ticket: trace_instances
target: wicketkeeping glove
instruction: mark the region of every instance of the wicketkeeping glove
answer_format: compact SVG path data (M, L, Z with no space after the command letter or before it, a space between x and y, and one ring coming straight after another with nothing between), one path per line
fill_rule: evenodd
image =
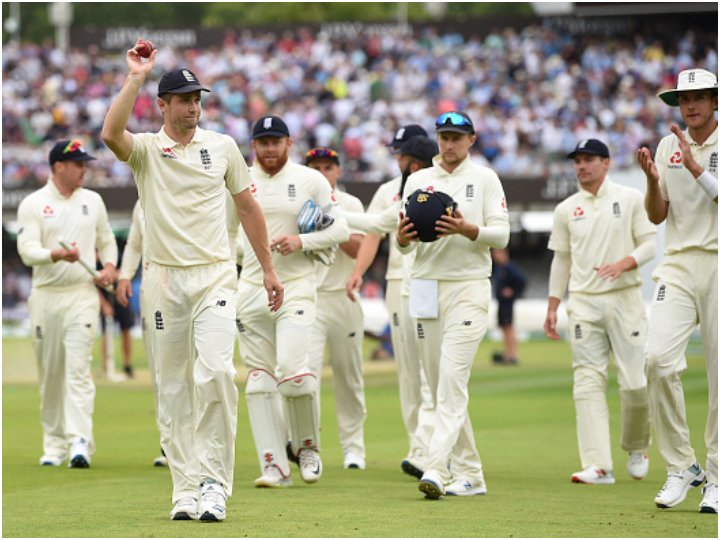
M334 221L334 217L323 212L321 208L314 204L312 200L308 200L304 205L298 217L297 222L300 233L303 234L320 231L330 226ZM304 254L310 258L318 261L327 266L332 265L335 260L335 253L338 246L336 245L329 248L325 248L320 250L312 250L304 251Z

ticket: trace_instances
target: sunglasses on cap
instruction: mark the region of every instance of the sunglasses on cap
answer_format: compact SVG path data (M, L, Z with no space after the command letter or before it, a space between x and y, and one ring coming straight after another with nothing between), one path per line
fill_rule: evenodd
M73 140L63 149L62 153L65 154L77 151L83 149L83 145L81 141L77 139L74 140Z
M339 164L339 156L337 152L331 149L327 148L314 148L307 152L306 157L306 163L314 159L328 159L333 161Z
M472 123L468 119L461 115L455 112L451 112L443 114L437 118L436 122L436 126L442 126L448 123L457 126L468 126L472 127Z

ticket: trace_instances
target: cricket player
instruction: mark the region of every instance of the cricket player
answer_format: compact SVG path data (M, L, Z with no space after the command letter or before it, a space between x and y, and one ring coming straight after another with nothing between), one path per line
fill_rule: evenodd
M201 91L208 91L190 70L178 68L165 73L159 82L157 102L165 122L159 133L131 134L125 128L140 87L154 66L156 49L144 63L134 48L126 53L129 75L107 115L103 129L103 140L121 161L127 162L133 171L145 217L145 253L147 260L143 306L151 317L147 323L157 383L159 416L169 421L162 445L167 455L173 482L171 519L213 521L225 520L225 500L232 492L237 414L237 392L233 362L236 272L230 249L226 211L226 190L230 193L262 270L267 311L280 308L284 292L272 265L263 213L248 189L253 180L233 138L197 127L201 113Z
M573 159L580 190L556 206L549 248L555 252L551 268L548 309L544 326L547 337L554 340L560 339L557 329L557 309L569 285L568 316L574 375L573 393L575 402L578 443L583 470L572 475L572 482L588 484L615 484L609 429L609 413L605 395L608 384L609 354L613 355L620 392L622 419L621 446L628 454L627 470L631 477L642 480L648 472L647 449L650 443L650 424L643 350L647 328L647 318L640 290L641 278L638 268L655 257L655 229L645 216L641 192L611 182L607 174L611 162L608 147L596 138L580 141L568 158Z
M646 353L649 397L659 450L665 461L668 474L667 481L654 500L659 508L675 507L684 500L688 491L706 481L700 506L700 513L718 513L717 413L718 401L718 340L718 206L718 122L716 116L718 105L717 76L702 69L680 71L676 89L659 93L660 99L669 106L678 107L687 128L684 132L675 123L669 127L672 133L661 140L654 163L646 147L638 151L637 158L647 180L645 207L649 220L656 224L666 222L663 259L652 275L657 285L651 307ZM702 469L691 446L685 413L683 388L680 377L686 366L685 351L691 334L699 322L706 360L709 406L705 435L707 450L706 473Z
M285 286L285 304L272 314L264 306L261 266L251 250L244 249L243 267L238 289L239 302L237 323L240 334L240 352L249 373L245 391L250 421L262 473L255 481L255 487L284 487L292 484L286 447L287 439L286 420L292 444L291 453L299 460L301 479L307 483L316 483L321 476L319 409L319 381L309 366L310 340L316 317L316 260L333 247L349 240L349 230L339 210L328 181L318 172L288 160L292 142L286 123L276 115L260 118L253 127L252 138L256 158L251 171L255 181L251 188L252 195L263 209L267 224L274 265ZM313 224L333 222L328 226L312 228L310 232L299 234L298 217L308 201L318 210L318 219Z
M316 314L309 355L310 372L320 381L326 344L329 348L329 362L332 368L337 422L340 442L344 453L344 469L366 469L364 434L363 428L367 413L364 394L363 359L364 318L361 305L349 299L345 292L345 286L353 270L356 256L365 235L358 230L351 230L349 240L338 246L334 263L330 266L316 262L317 293ZM331 186L333 194L341 211L364 213L364 207L359 199L337 189L337 182L342 173L338 152L328 148L315 148L306 153L306 166L323 174Z
M18 207L19 232L17 240L18 252L24 264L33 267L32 290L28 301L33 338L32 342L38 370L41 401L41 421L43 428L43 453L39 465L59 466L69 457L70 468L87 468L95 451L92 416L94 406L95 388L91 372L92 350L97 330L100 303L96 285L107 286L114 278L118 252L117 245L109 224L106 206L99 195L82 187L88 161L96 159L88 155L80 139L58 141L49 153L51 176L45 186L27 196ZM89 264L94 264L97 247L103 267L95 279L77 262L81 258ZM60 246L61 239L73 246L69 251Z
M157 415L159 411L157 399L157 387L153 357L147 330L146 311L143 305L145 282L145 272L147 260L144 254L145 222L142 207L138 199L133 208L132 221L124 251L120 268L120 272L116 287L116 297L119 304L127 307L132 296L132 280L142 259L145 259L141 272L140 303L142 339L151 376L156 403L156 421L159 429L168 423L161 421ZM168 466L168 462L161 442L161 455L155 458L153 462L153 466Z
M509 238L508 216L504 193L499 178L491 169L472 164L468 151L476 139L473 123L465 113L452 111L436 118L436 131L440 154L433 159L433 166L409 176L403 192L403 200L418 189L441 191L453 198L458 205L454 216L444 215L435 223L439 238L434 242L417 242L417 232L407 216L400 220L396 234L397 245L404 255L416 251L411 273L409 309L416 326L420 354L435 404L434 429L430 443L427 467L417 487L430 499L440 499L444 494L464 496L485 494L487 490L468 412L468 385L472 364L480 342L487 329L491 289L489 279L491 272L490 247L505 248Z
M389 244L389 255L387 273L386 301L391 320L391 329L403 420L407 431L410 445L408 454L401 462L402 471L419 479L424 473L432 430L433 402L417 348L415 330L408 308L410 272L414 255L402 256L392 240ZM437 143L424 135L414 135L403 141L401 137L419 126L410 125L400 129L392 143L400 143L393 148L401 171L401 176L386 183L377 190L366 214L345 214L349 225L368 232L359 252L353 273L346 286L348 296L355 301L357 292L362 284L362 277L372 263L383 235L393 233L396 229L402 204L401 193L407 178L418 170L432 166L432 158L439 153Z

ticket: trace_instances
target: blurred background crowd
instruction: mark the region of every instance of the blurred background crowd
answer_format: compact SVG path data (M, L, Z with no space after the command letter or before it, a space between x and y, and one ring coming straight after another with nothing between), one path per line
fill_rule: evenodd
M477 124L478 140L472 151L474 160L493 167L503 179L518 176L549 176L568 164L562 158L580 139L594 137L608 141L615 167L633 167L635 150L642 144L654 144L665 134L674 111L653 97L659 90L673 87L677 72L694 66L717 72L717 36L693 30L604 38L588 36L579 39L548 25L533 24L519 30L495 28L486 35L464 38L459 34L441 34L429 27L410 35L361 36L354 39L338 39L300 27L279 34L247 30L226 33L221 46L203 49L159 49L154 76L145 82L128 127L133 132L156 131L162 120L155 102L160 73L178 66L189 67L212 92L204 98L203 127L232 135L248 160L252 160L249 136L254 121L267 114L279 114L285 119L295 140L294 159L299 159L312 146L330 146L343 151L344 181L380 182L397 175L395 159L383 148L399 125L419 122L431 131L435 117L455 108L467 111ZM4 45L2 59L2 187L39 187L48 176L47 155L49 141L71 136L81 136L98 159L87 179L87 187L132 186L130 168L116 160L99 138L106 111L123 84L127 71L123 54L105 52L96 46L64 52L48 44Z

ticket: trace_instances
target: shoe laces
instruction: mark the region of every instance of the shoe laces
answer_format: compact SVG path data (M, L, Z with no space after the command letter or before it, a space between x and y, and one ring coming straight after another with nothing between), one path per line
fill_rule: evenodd
M300 463L300 466L304 468L307 467L314 468L317 463L318 453L312 450L305 450L300 453L299 459Z
M667 481L661 489L659 494L663 494L664 492L674 490L678 488L681 488L687 483L683 477L682 471L679 473L672 473L668 474Z
M183 497L178 500L176 504L176 507L181 507L194 505L195 507L197 504L197 499L193 497L187 496L188 497Z
M703 496L706 497L714 495L714 499L717 500L718 496L718 486L715 484L710 483L706 483L704 487L703 488Z

